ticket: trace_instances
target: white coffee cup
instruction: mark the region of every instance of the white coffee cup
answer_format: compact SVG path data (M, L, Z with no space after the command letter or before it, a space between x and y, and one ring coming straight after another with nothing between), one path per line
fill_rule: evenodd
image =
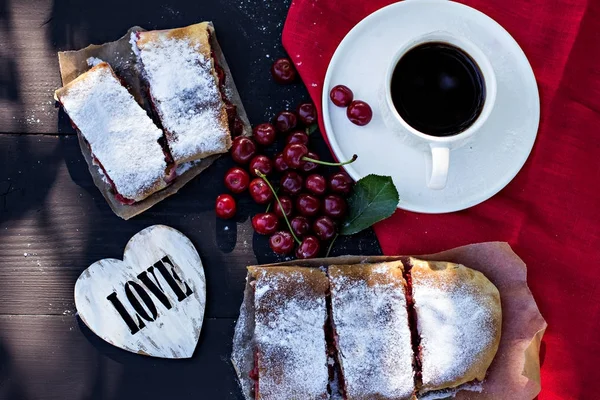
M478 47L468 40L444 31L436 31L409 40L400 47L389 66L384 81L384 85L381 91L381 107L383 119L387 127L405 139L411 145L431 153L431 175L427 182L427 186L432 189L443 189L446 185L450 163L450 150L463 146L479 131L491 113L495 102L497 87L495 74L492 66L487 57ZM483 75L485 87L485 96L484 105L477 119L466 130L451 136L437 137L420 132L411 126L400 116L393 103L391 92L391 80L398 61L410 50L419 45L431 42L444 42L459 48L469 55L478 65Z

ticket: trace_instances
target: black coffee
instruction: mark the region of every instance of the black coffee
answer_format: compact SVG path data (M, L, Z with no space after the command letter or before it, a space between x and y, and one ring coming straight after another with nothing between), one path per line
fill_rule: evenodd
M391 81L391 96L395 107L400 115L410 126L423 133L438 137L455 135L463 131L473 124L480 114L484 105L486 95L483 75L477 63L464 51L450 44L439 42L430 42L412 48L397 62Z

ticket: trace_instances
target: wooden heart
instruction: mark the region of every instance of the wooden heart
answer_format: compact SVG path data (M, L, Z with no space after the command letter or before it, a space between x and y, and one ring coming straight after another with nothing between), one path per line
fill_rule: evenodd
M80 318L94 333L113 345L135 353L162 358L191 358L198 341L202 325L206 299L206 283L201 259L190 240L177 230L163 225L155 225L141 231L131 238L125 249L123 260L106 259L95 262L80 275L75 286L75 302Z

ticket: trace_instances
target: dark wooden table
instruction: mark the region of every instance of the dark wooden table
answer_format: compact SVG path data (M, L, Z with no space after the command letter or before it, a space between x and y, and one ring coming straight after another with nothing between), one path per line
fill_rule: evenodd
M53 91L61 85L56 52L117 39L133 24L152 29L177 27L212 19L252 124L269 120L279 110L294 107L308 96L301 84L281 88L270 80L269 68L273 59L285 54L279 41L289 1L271 2L244 0L183 1L167 0L0 0L0 399L59 399L242 399L229 358L234 325L242 297L246 265L276 261L264 238L254 235L248 217L260 210L247 196L240 199L241 216L234 222L217 221L213 209L215 196L225 190L221 177L233 162L225 156L177 194L130 221L124 221L113 214L92 181L67 118L54 107ZM104 257L121 258L126 241L139 230L154 224L168 224L190 237L203 259L207 281L207 306L201 338L192 359L179 361L148 358L117 349L97 338L76 316L73 297L74 281L89 264ZM377 254L380 250L372 231L338 242L333 253ZM319 134L311 139L322 158L331 158Z

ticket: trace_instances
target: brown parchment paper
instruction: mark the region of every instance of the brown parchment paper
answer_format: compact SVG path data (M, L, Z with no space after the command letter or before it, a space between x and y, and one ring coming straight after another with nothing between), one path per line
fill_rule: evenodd
M145 92L138 61L136 56L131 49L130 38L131 33L145 30L137 26L130 28L125 35L116 41L98 45L91 45L81 50L58 52L60 70L63 86L91 68L86 61L90 56L108 62L141 106L151 115L150 105ZM220 156L213 155L194 163L169 186L132 205L121 204L112 194L110 185L104 180L98 167L93 164L91 153L82 136L78 133L79 144L95 184L99 189L115 214L126 220L145 211L154 205L179 191L182 187L207 168ZM225 93L228 100L236 105L238 114L244 125L244 135L249 136L252 131L249 121L222 50L219 45L212 23L210 23L211 37L211 45L214 51L216 60L223 69L226 75L225 84Z
M523 261L515 254L506 242L489 242L469 245L429 255L414 255L423 259L459 263L484 273L499 290L502 306L502 334L499 348L495 358L490 367L481 392L459 391L455 398L462 400L530 400L536 397L541 390L539 352L541 340L547 326L527 285L526 267ZM234 335L232 361L237 373L246 400L253 400L252 391L253 384L248 375L253 367L253 351L254 311L252 294L247 281L244 297ZM341 257L304 260L265 265L266 267L280 265L295 265L309 267L318 267L339 264L348 264L392 261L402 259L408 256L341 256Z

